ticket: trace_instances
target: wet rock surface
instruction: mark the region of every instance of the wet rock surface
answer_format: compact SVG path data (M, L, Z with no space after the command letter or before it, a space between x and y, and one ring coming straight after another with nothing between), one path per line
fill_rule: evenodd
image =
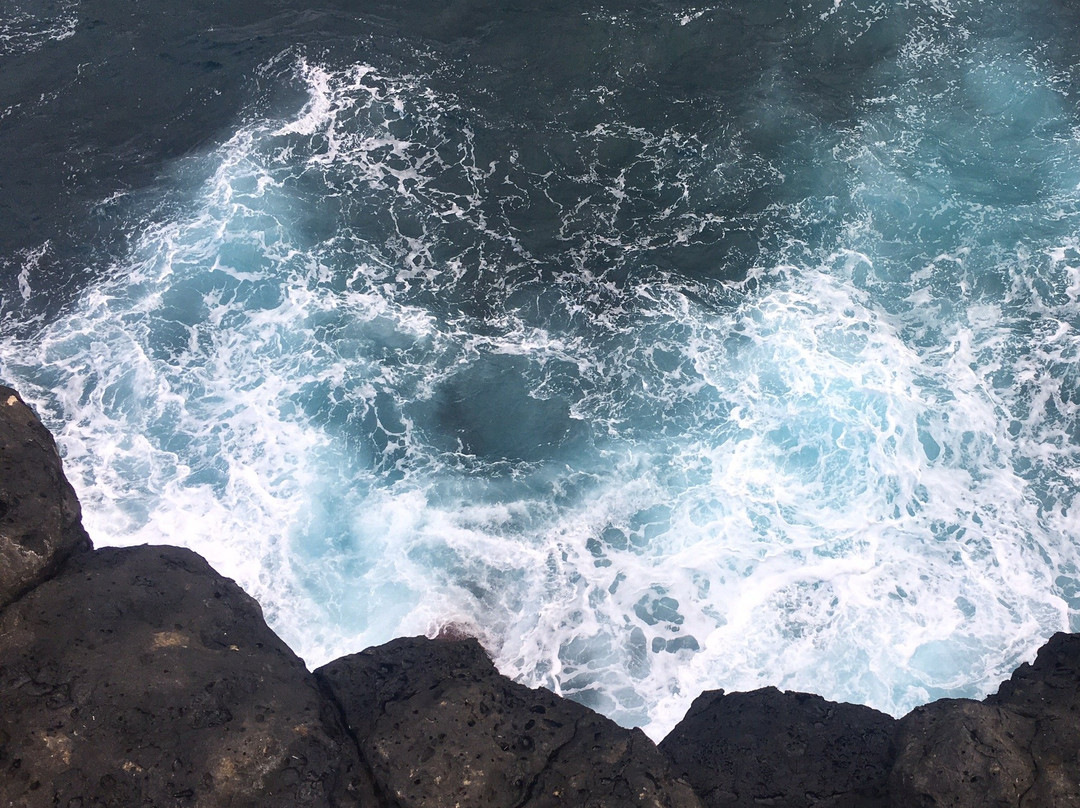
M752 692L726 694L722 691L708 691L696 699L685 717L660 744L661 751L672 761L673 769L690 783L707 808L726 806L827 806L858 808L883 808L888 805L888 778L893 756L894 718L864 706L833 703L815 695L780 691L772 687Z
M90 542L81 524L81 511L74 491L64 476L60 458L53 438L15 390L0 385L0 607L6 605L57 571L64 560L75 551L90 548Z
M674 779L653 743L639 730L627 730L586 708L543 689L532 690L499 674L477 641L406 638L335 661L316 671L333 692L376 777L394 804L406 808L491 808L577 806L584 808L644 806L691 808L700 804L687 785Z

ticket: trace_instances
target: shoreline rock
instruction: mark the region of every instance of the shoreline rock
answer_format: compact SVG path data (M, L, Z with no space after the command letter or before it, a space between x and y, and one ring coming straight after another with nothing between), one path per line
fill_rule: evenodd
M93 806L356 806L360 808L622 808L708 808L732 806L902 808L910 806L1080 808L1080 635L1058 634L984 701L949 699L926 705L897 720L866 707L768 688L748 693L705 692L658 747L639 730L626 730L578 703L515 683L498 673L475 639L407 637L336 660L313 672L265 625L259 604L192 551L166 546L92 549L52 438L13 389L0 388L0 806L89 808Z
M0 385L0 609L59 571L61 564L74 552L90 549L91 543L81 523L81 509L74 490L63 474L61 460L54 439L32 410L12 388Z
M476 640L433 640L417 637L398 639L384 645L335 660L315 671L342 707L346 721L379 782L401 808L485 808L489 806L529 806L533 808L624 806L659 808L701 808L688 784L671 776L668 763L641 730L627 730L586 707L542 689L533 690L500 674Z
M1057 633L1040 649L1034 662L1021 664L996 692L983 700L945 699L917 708L898 721L898 755L890 776L894 805L947 805L956 808L1043 808L1080 808L1080 635Z
M337 714L301 660L266 626L258 603L191 551L164 545L128 548L104 548L74 557L58 574L0 612L0 734L0 804L33 806L83 804L178 806L280 806L375 805L372 784Z
M788 806L820 806L824 808L886 808L888 801L888 776L894 753L895 719L866 706L830 702L817 695L780 691L772 687L750 692L726 694L723 690L707 691L695 700L683 719L658 746L672 762L675 772L687 780L708 807L751 805Z

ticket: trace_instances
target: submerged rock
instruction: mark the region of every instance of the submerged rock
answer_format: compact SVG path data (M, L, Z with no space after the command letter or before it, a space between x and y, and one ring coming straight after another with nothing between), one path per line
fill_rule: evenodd
M828 806L838 808L885 808L888 804L888 778L893 755L894 718L864 706L829 702L816 695L780 691L772 687L751 692L726 694L722 690L703 693L693 703L686 716L659 745L662 752L671 760L674 771L690 783L707 808L766 805L786 808Z
M258 604L194 553L175 547L141 547L125 549L107 548L73 558L63 570L0 613L0 806L252 806L373 806L377 804L357 752L333 708L299 658L264 624Z
M337 660L316 671L335 695L382 789L402 808L554 808L559 805L586 808L646 806L653 808L694 808L700 804L688 786L674 778L654 745L640 730L627 730L585 707L542 689L533 690L500 675L476 640L434 640L408 637Z
M0 608L9 603L56 572L64 560L77 550L90 548L90 542L81 524L81 511L75 492L63 474L61 460L52 436L14 389L0 385Z

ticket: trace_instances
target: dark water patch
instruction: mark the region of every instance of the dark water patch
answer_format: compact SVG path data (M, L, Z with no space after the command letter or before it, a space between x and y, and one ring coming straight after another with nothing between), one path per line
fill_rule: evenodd
M0 54L0 108L13 110L0 120L0 215L6 223L0 234L0 298L3 310L20 309L20 319L41 313L53 316L130 244L134 219L152 218L152 210L162 204L160 187L151 189L171 160L215 146L246 116L299 102L295 87L282 87L280 72L267 83L265 69L274 57L321 30L340 30L343 19L329 11L295 11L287 3L128 3L105 1L79 4L72 34L24 53ZM16 280L28 257L47 243L48 247L28 277L31 288L49 291L24 300Z

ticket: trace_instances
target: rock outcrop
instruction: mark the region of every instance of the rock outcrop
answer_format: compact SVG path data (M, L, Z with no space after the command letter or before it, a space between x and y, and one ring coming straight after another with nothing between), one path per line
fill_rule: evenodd
M165 546L94 550L80 524L78 502L63 473L53 439L14 391L0 386L0 808L295 806L355 808L714 808L772 806L776 808L997 808L1080 808L1080 635L1057 634L987 700L939 700L896 720L868 708L770 688L749 693L705 692L658 749L648 738L545 690L532 690L500 676L476 640L405 638L334 661L312 674L265 624L258 604L191 551Z
M585 707L542 689L536 691L501 676L476 640L432 641L421 637L401 639L333 662L316 671L333 692L378 781L400 808L555 808L562 805L583 808L699 808L698 800L686 783L674 779L654 744L639 730L628 730Z
M672 762L674 770L691 784L707 808L768 805L783 808L807 806L838 808L886 808L888 804L888 779L893 757L894 719L869 707L829 702L819 696L767 688L746 693L705 692L695 700L685 717L660 744L660 749Z
M1034 766L1030 752L1035 722L1003 709L972 700L944 700L915 710L902 719L899 752L892 772L894 803L915 806L948 806L955 808L978 805L987 808L1017 808L1033 785ZM1052 801L1036 805L1054 806Z
M234 583L218 574L199 555L175 547L143 547L121 549L107 548L77 556L57 575L0 612L0 801L0 805L35 806L250 806L254 808L377 804L371 782L337 714L299 658L264 624L259 606Z
M1021 801L1020 806L1054 805L1063 808L1080 808L1080 635L1057 633L1041 648L1033 664L1023 663L999 689L998 693L986 699L987 704L998 706L1035 723L1030 750L1033 784Z
M0 385L0 608L55 573L63 562L75 551L89 548L90 542L81 524L81 511L74 490L63 474L60 456L52 436L14 389Z
M1080 808L1080 635L1058 633L1039 652L1034 664L1023 663L995 694L982 702L960 699L943 700L920 707L900 720L898 730L898 754L892 772L891 790L895 806L947 806L961 808Z

